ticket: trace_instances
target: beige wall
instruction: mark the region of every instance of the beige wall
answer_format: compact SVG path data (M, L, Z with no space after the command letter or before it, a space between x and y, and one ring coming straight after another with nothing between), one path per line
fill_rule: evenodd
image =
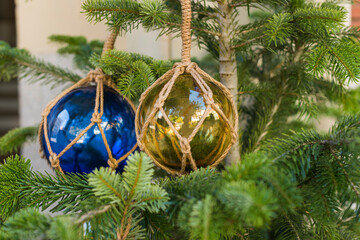
M106 33L106 29L103 24L91 25L87 23L85 14L81 14L81 0L31 0L33 1L16 0L17 32L18 47L26 48L33 52L40 53L45 53L54 52L57 48L53 45L49 44L47 39L49 35L54 34L85 35L91 39L103 39ZM124 39L119 39L120 46Z
M104 40L107 34L107 28L103 23L91 24L86 20L86 14L82 13L81 5L84 0L34 0L30 1L20 0L16 0L17 33L18 47L27 49L36 54L40 54L55 53L57 46L53 44L49 44L48 37L53 34L78 35L83 35L91 40L95 39ZM165 59L170 55L167 51L170 42L168 37L162 37L156 41L157 34L153 32L147 33L140 30L127 35L126 37L119 37L116 44L116 49L131 51L151 55L157 58Z
M53 53L57 50L57 45L49 44L48 37L53 34L78 35L84 35L90 40L96 39L103 40L107 37L107 27L102 23L93 24L88 22L86 18L86 14L82 13L81 5L85 0L33 0L29 1L23 0L15 0L16 4L17 40L18 47L27 49L36 54L46 54ZM145 54L159 59L180 58L181 48L181 43L180 38L172 39L166 35L157 39L159 32L146 32L140 28L117 39L116 49ZM193 44L192 55L197 56L203 55L205 52L198 49L197 44ZM240 15L238 20L241 22L247 22L247 11L245 8Z

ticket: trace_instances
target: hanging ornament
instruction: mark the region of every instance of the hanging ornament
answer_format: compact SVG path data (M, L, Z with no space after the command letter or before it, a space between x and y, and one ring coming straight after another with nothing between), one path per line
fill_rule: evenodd
M39 132L40 150L54 168L62 172L73 173L90 173L95 169L104 166L109 166L114 170L121 172L126 163L126 159L137 147L134 123L135 117L135 107L128 99L120 95L111 81L110 77L104 74L101 69L95 69L94 71L90 71L88 75L77 83L63 92L48 104L43 113L43 118ZM114 31L107 40L104 46L103 53L110 49L112 49L118 32Z
M190 0L181 0L183 23L182 24L181 33L183 43L182 48L182 62L175 64L173 68L161 77L142 94L136 114L135 125L139 147L151 157L157 165L172 174L180 175L200 167L214 167L222 161L229 151L232 145L236 141L237 133L238 114L233 102L231 94L227 88L202 70L194 63L190 62L191 35L191 9Z

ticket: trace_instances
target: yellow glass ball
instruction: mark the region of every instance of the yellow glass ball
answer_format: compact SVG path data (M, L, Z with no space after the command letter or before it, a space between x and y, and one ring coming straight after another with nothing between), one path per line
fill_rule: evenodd
M183 74L178 77L172 89L163 106L164 111L175 128L182 137L188 138L192 133L204 114L207 107L201 90L191 75L187 74ZM231 144L232 137L229 126L220 114L212 108L210 112L206 117L199 130L190 143L192 156L196 163L197 167L205 167L211 165L220 158L223 153ZM148 151L153 159L155 159L158 163L176 171L181 169L182 152L180 146L179 139L164 118L162 113L159 109L152 119L143 136L143 145ZM168 80L154 87L145 97L139 109L138 126L141 133L144 124L149 116L158 98L160 92ZM230 101L216 84L203 78L212 91L215 104L219 107L230 122L234 127L235 114ZM186 171L191 170L190 163L187 161Z

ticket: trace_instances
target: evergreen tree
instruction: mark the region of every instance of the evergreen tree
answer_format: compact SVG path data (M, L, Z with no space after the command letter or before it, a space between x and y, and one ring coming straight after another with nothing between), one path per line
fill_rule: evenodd
M215 169L201 169L181 177L172 177L152 165L150 158L143 153L136 153L130 157L123 174L117 174L104 167L86 175L70 174L65 177L57 172L54 176L33 171L29 160L15 155L8 157L0 168L0 239L229 239L360 239L359 211L360 203L360 142L359 89L348 90L346 86L351 82L357 82L360 74L360 49L358 29L346 27L344 23L347 12L336 0L319 3L302 0L256 0L202 1L192 0L192 38L210 54L201 60L193 59L204 69L226 85L232 93L240 115L239 143L228 156L227 163ZM98 41L87 42L83 37L53 35L49 39L63 45L57 53L74 55L74 66L85 73L90 69L99 67L110 76L122 94L137 102L141 93L170 68L173 62L157 60L146 56L111 49L101 56L102 43ZM141 26L147 30L161 29L160 34L179 33L181 24L181 9L179 1L166 0L162 1L154 0L137 1L129 0L86 0L82 7L91 22L103 21L113 30L123 34ZM38 59L25 50L14 48L3 42L0 45L0 80L5 81L15 77L31 76L31 80L53 85L79 81L82 76ZM9 154L35 135L37 126L12 130L0 139L0 153ZM328 133L318 133L307 120L317 117L319 113L335 114L340 119ZM238 22L237 17L241 8L247 8L251 22L245 25ZM62 212L57 216L50 216L39 211L47 209L51 212Z

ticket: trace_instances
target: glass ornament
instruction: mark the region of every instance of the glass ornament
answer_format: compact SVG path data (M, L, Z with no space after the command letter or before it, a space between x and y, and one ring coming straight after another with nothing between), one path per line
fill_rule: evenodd
M157 165L171 174L181 175L199 167L214 167L222 161L232 146L237 141L238 121L237 110L230 91L224 86L198 67L196 63L191 62L191 0L180 0L182 13L181 34L182 41L181 62L175 63L173 67L163 75L142 94L136 114L135 126L139 148L149 155Z
M178 76L162 108L173 126L180 135L185 138L189 138L200 121L203 115L207 114L199 129L190 142L191 150L191 155L195 162L197 167L212 166L232 144L233 138L229 125L218 111L211 106L207 105L202 91L191 74L183 74ZM139 105L137 121L138 134L143 131L144 123L149 120L150 122L145 131L142 140L142 147L155 161L159 165L167 170L173 171L178 173L182 167L182 153L179 139L169 124L164 118L162 110L158 110L152 119L148 119L153 108L159 97L161 91L170 80L167 80L160 83L150 90ZM224 115L234 127L237 117L230 99L225 95L223 90L215 83L202 76L202 77L211 90L214 103L224 114ZM191 167L188 160L185 169L186 172L190 171Z
M52 151L57 155L83 131L90 123L94 110L96 95L96 86L79 87L68 93L57 102L51 110L47 117L47 127L48 137ZM103 86L103 113L100 124L105 134L113 158L119 159L133 149L136 144L136 137L134 124L135 112L132 106L115 90L109 87ZM73 173L90 173L96 168L108 166L108 161L109 157L98 125L94 124L76 143L59 158L60 166L64 172ZM45 139L44 133L42 130L42 146L47 159L49 160L50 154ZM127 161L123 160L119 164L116 170L121 173Z

